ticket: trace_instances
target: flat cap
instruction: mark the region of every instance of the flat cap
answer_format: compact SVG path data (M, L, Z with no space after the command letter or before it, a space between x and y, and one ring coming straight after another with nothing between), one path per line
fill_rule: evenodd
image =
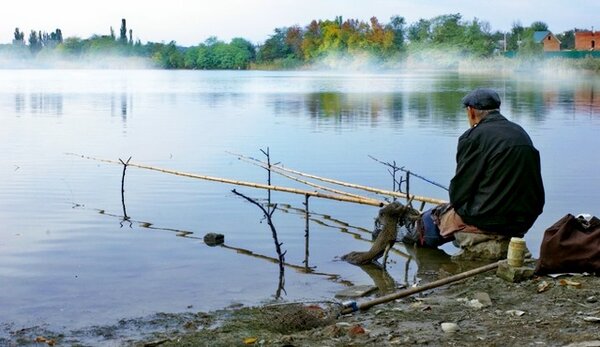
M497 109L501 106L501 101L499 96L494 90L487 88L479 88L474 90L465 96L462 100L462 104L466 107L471 107L480 110L486 110Z

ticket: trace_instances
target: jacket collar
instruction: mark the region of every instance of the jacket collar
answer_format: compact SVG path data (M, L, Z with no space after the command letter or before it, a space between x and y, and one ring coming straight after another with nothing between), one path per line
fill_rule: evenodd
M505 120L506 118L498 111L493 111L489 113L482 119L481 118L480 122L476 124L479 125L479 124L489 122L501 120Z

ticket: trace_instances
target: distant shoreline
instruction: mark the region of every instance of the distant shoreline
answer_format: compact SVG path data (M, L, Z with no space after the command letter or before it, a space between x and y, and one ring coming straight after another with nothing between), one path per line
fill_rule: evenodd
M315 19L303 25L296 24L274 29L272 35L262 43L254 43L242 37L234 37L228 43L213 36L198 44L187 47L178 45L176 41L142 43L139 38L134 40L133 31L122 17L120 30L111 29L109 33L95 34L88 38L63 35L61 28L51 32L32 30L28 33L15 28L11 44L0 44L0 59L8 58L7 66L22 65L22 60L32 61L42 67L65 66L64 59L69 65L108 68L153 68L198 70L291 70L340 68L354 70L395 68L427 64L446 68L461 67L463 59L472 64L478 59L495 61L509 56L517 59L516 65L521 65L523 60L538 62L546 57L580 60L560 65L594 71L600 71L600 52L593 51L595 41L584 44L587 35L576 41L578 34L588 34L586 30L575 29L554 35L545 22L536 21L527 26L515 22L510 32L493 31L488 22L477 19L466 19L459 13L452 13L408 23L404 17L393 14L386 23L373 16L368 21L337 16L333 19Z
M334 71L361 72L369 73L376 72L412 70L435 70L464 73L505 73L520 72L541 73L553 71L565 72L600 73L600 58L587 57L582 59L553 58L508 58L501 56L497 56L489 58L465 58L428 52L423 52L394 61L380 62L366 59L350 57L332 57L328 59L323 59L315 63L307 63L290 66L275 63L263 64L253 63L245 69L202 69L186 68L168 69L153 63L151 59L142 57L103 56L101 60L96 56L80 59L8 59L0 57L0 70L29 70L33 69L46 70L83 70L87 69L114 70L162 70L185 71Z

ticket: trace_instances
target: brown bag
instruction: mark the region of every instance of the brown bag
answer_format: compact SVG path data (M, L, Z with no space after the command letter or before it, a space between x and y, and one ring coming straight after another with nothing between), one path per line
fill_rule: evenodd
M582 218L577 218L570 214L567 214L553 225L545 231L541 245L540 252L540 257L535 270L535 274L569 273L573 272L578 273L587 272L600 274L600 219L593 217L588 221Z

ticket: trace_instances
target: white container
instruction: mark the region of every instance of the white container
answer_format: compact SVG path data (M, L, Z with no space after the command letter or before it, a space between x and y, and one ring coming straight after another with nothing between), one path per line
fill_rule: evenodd
M507 258L508 265L512 267L519 267L523 266L524 262L524 258L526 246L524 239L515 237L512 237L509 244Z

